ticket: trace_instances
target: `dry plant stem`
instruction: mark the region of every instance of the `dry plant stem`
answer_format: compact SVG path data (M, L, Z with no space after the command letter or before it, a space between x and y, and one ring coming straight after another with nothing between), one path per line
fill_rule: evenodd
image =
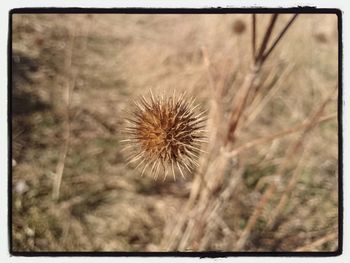
M292 18L291 19L280 33L279 35L273 43L269 49L263 56L262 58L262 62L264 62L268 57L272 51L276 46L283 36L284 35L295 20L296 19L298 14L294 14Z
M189 221L179 243L178 250L185 250L188 246L190 244L197 246L196 250L204 250L208 243L209 237L212 233L211 229L218 228L217 224L213 223L215 219L219 217L222 212L223 206L233 194L236 187L239 183L241 179L241 175L243 174L243 169L240 169L233 174L232 175L232 179L229 183L227 187L220 193L210 195L206 196L207 200L200 200L199 204L193 212L193 216L190 216ZM207 226L211 226L209 230ZM199 214L202 217L198 217Z
M273 14L271 17L269 26L268 27L264 35L264 37L262 43L260 47L259 52L255 59L255 64L263 64L263 63L262 59L267 46L269 40L274 27L276 21L278 16L278 14Z
M196 175L197 184L193 184L198 191L195 192L191 190L190 200L194 200L197 196L201 187L207 187L205 180L203 178L205 171L207 171L208 163L208 159L217 154L221 145L222 145L223 132L220 128L223 121L221 117L225 114L222 106L222 99L224 95L224 87L225 83L221 81L215 83L210 61L207 51L205 48L202 49L204 61L207 70L207 74L210 85L211 91L213 95L210 101L210 108L207 126L208 131L209 135L208 138L207 151L212 155L205 156L201 156L200 164L200 168Z
M216 189L216 185L213 185L212 181L205 181L206 176L196 175L198 179L200 193L199 191L193 200L189 199L186 205L183 213L179 216L179 220L177 221L175 226L169 226L173 228L168 235L167 239L163 245L167 251L171 251L175 249L186 248L190 242L192 245L193 250L197 250L196 245L203 235L205 226L206 226L205 215L210 204L210 201L213 196L213 193ZM205 173L205 175L210 174L215 174L213 181L220 180L223 176L226 167L227 167L226 163L228 160L225 156L221 155L208 169ZM189 223L194 220L196 224Z
M65 101L66 105L64 124L64 143L60 153L60 155L53 181L53 186L52 197L56 202L59 198L61 184L65 166L65 162L66 158L69 148L70 143L71 117L71 98L72 90L74 89L76 80L77 72L74 72L72 68L72 63L73 51L76 39L78 35L77 30L75 29L79 27L78 24L74 25L74 29L70 32L69 47L65 56L65 68L66 72L71 76L66 78ZM86 49L87 39L86 37L88 33L89 27L88 25L85 30L82 34L84 42L83 45L83 49Z
M203 179L206 186L202 190L200 195L198 199L198 204L196 213L196 217L197 223L195 228L190 230L194 232L192 234L192 239L191 243L198 244L199 246L200 241L204 235L207 224L206 215L210 210L210 205L216 198L219 193L220 189L222 185L226 169L227 169L229 160L224 156L220 155L214 165L211 166L207 171L206 175ZM207 179L209 174L211 176L210 180Z
M277 132L271 135L260 138L249 142L235 148L231 151L226 154L230 156L230 157L234 157L235 156L243 151L248 150L248 149L258 145L270 142L282 137L295 133L300 132L301 129L306 127L309 123L301 122L303 123L294 126L285 130ZM333 113L319 118L320 119L316 121L316 124L328 121L337 117L337 113Z
M209 214L205 217L208 225L209 221L213 229L214 228L218 227L218 223L223 221L220 216L224 207L224 204L227 203L230 198L241 181L244 170L245 169L241 168L233 174L232 172L231 176L232 178L228 186L221 193L218 197L211 202L213 202L212 206L208 209ZM210 238L214 231L209 231L211 230L206 229L205 234L201 240L201 242L199 248L201 250L205 250L209 244Z
M229 127L227 133L225 137L225 141L224 145L226 145L230 142L234 142L234 134L239 124L241 118L246 107L247 101L252 89L256 86L256 83L260 76L261 71L264 64L268 55L272 52L277 44L281 39L292 23L290 22L279 35L277 39L268 50L266 55L267 46L271 36L274 26L278 17L278 14L273 14L271 17L270 22L265 32L264 37L260 46L259 51L255 58L253 67L251 71L247 76L242 86L239 90L234 100L234 107L232 110L231 115L229 119ZM252 39L256 38L256 30L252 30ZM292 22L295 20L296 16L292 18ZM254 25L257 21L253 21L252 24ZM255 20L253 15L252 20Z
M204 48L202 48L202 52L207 73L210 89L213 95L210 101L210 109L208 119L209 136L208 141L208 147L206 151L211 152L216 148L216 143L219 138L220 140L221 135L219 130L220 124L222 121L223 112L222 103L223 91L224 83L220 83L216 85L211 67L211 65L207 50Z
M256 33L257 35L256 30L256 14L253 14L252 17L252 48L253 60L255 64L256 52Z
M294 159L295 155L302 149L303 142L312 129L316 124L328 102L332 99L334 92L338 89L334 88L319 107L314 112L309 119L306 126L303 129L303 131L299 138L292 144L288 148L284 160L277 170L276 175L281 176L283 175L290 164ZM249 219L239 239L233 248L238 251L243 249L249 236L251 232L262 212L265 206L275 192L277 187L276 183L272 182L264 193Z
M310 244L308 244L304 246L300 247L296 249L297 252L304 251L310 252L311 251L317 251L317 248L330 241L332 241L336 240L338 235L337 231L330 233L326 235L319 239L318 239Z
M233 142L234 140L234 134L238 125L240 119L244 111L249 95L250 91L251 91L254 84L254 83L258 77L259 71L260 73L261 66L258 66L253 68L252 72L247 75L244 82L242 86L239 90L237 95L235 96L234 103L234 108L231 113L231 115L229 121L229 127L225 139L224 146L228 145L229 142Z
M244 121L244 126L245 128L249 126L256 118L263 109L278 91L281 87L283 85L279 85L282 83L283 79L287 77L292 71L292 67L290 67L283 71L277 81L271 89L269 89L267 94L262 98L260 100L256 99L252 102L250 108L252 109L249 113L245 122Z
M90 117L99 124L108 132L111 134L115 134L116 130L116 127L115 127L107 122L106 122L104 118L95 112L92 111L86 108L84 109L82 109L82 113L87 115Z
M213 75L211 68L211 64L206 47L202 47L202 52L204 60L204 64L206 68L209 84L212 93L217 95L210 100L210 108L207 125L209 132L207 148L206 150L211 153L215 151L215 143L220 136L218 134L218 127L220 127L220 121L222 114L222 109L220 105L220 99L217 92L215 90L215 83ZM191 188L190 196L185 209L184 213L189 210L198 196L199 192L201 188L205 183L203 179L203 173L206 171L208 163L206 159L210 157L202 155L199 161L200 165L199 170L196 174L193 184Z
M270 69L272 70L265 70L266 74L261 74L259 81L252 91L250 96L250 100L245 113L243 117L244 122L245 121L247 117L249 111L251 111L251 107L252 109L255 102L256 104L263 95L261 91L266 87L267 87L269 91L272 88L268 87L268 83L271 83L274 78L278 78L278 76L282 77L283 74L274 69ZM283 72L284 68L283 66L281 72ZM281 74L282 75L280 75L277 74ZM266 64L265 67L266 69Z
M64 143L60 155L59 161L57 165L53 183L53 187L52 198L57 201L59 198L60 188L63 174L64 170L67 153L69 148L70 130L70 116L71 94L71 90L74 85L75 77L72 78L67 78L66 80L65 99L66 107L64 123ZM65 59L65 68L67 72L71 72L73 51L75 39L75 30L70 35L70 41L69 39L70 45L68 49L67 48L67 53Z

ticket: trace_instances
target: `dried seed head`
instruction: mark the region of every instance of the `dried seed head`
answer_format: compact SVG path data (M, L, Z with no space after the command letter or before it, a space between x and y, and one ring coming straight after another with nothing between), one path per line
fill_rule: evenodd
M232 27L233 33L237 34L238 35L243 34L245 32L246 28L246 27L245 23L241 20L239 20L241 19L237 20L233 23Z
M175 181L175 171L180 173L184 178L186 172L192 172L193 168L198 165L197 161L199 154L202 150L200 148L201 143L205 142L204 129L204 122L206 119L203 112L199 113L195 112L199 105L194 106L194 99L189 102L185 100L185 95L183 94L178 97L174 95L167 98L161 97L154 97L150 91L150 101L142 97L135 103L136 107L132 114L131 118L127 118L128 125L125 129L125 134L129 137L124 141L127 143L125 148L130 151L129 163L135 163L137 167L143 167L141 175L143 175L146 170L150 170L156 180L159 174L163 172L165 181L169 169L173 176Z
M314 37L316 41L323 44L328 42L328 39L326 34L322 32L317 32L319 33L314 34Z

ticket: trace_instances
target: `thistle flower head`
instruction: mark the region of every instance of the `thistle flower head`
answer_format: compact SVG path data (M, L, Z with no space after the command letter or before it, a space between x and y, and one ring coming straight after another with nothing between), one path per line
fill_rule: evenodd
M150 91L150 98L148 101L144 96L134 102L135 108L132 112L131 117L126 119L127 123L125 134L129 137L123 141L127 143L125 149L130 149L129 163L135 163L137 167L143 167L141 175L143 175L146 170L150 170L156 180L161 172L166 180L169 169L175 179L176 170L184 177L186 172L192 172L195 166L199 166L197 160L201 151L200 146L202 142L205 142L204 129L204 123L205 119L204 112L197 113L198 105L194 106L194 99L187 101L184 94L177 97L174 95L167 98L155 96Z

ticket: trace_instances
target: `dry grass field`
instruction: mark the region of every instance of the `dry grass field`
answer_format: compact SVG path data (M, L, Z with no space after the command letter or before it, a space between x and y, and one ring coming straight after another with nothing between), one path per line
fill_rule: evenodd
M253 67L252 44L252 15L244 14L207 15L93 14L15 14L13 18L12 69L12 135L13 251L302 251L335 251L338 247L338 126L337 118L338 46L337 15L315 14L299 14L260 69ZM149 171L142 177L133 164L128 164L121 143L125 112L141 94L148 98L150 88L154 94L186 91L188 95L196 98L201 110L207 110L208 120L206 124L208 143L202 146L206 153L200 155L198 168L184 179L177 173L176 181L169 175L166 180L155 180ZM258 14L256 33L257 51L263 40L272 16ZM269 46L293 15L281 14L276 19Z

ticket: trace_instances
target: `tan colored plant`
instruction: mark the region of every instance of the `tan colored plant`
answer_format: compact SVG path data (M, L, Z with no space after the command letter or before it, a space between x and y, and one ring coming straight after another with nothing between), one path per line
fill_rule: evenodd
M251 118L256 118L251 114L257 114L256 109L260 112L266 102L274 93L273 84L263 91L268 66L266 62L298 15L293 15L271 43L270 40L279 14L271 15L269 23L260 43L260 48L257 47L257 16L252 14L252 52L253 62L250 70L246 75L234 95L228 106L221 102L229 96L229 92L232 87L226 87L224 81L215 81L217 71L213 66L207 50L203 48L204 63L208 71L210 89L212 93L211 107L209 113L208 126L209 132L208 155L199 160L201 165L192 184L190 196L183 208L183 213L168 224L164 232L164 237L161 244L161 248L167 251L187 250L194 251L204 251L208 249L215 234L220 230L227 233L225 244L225 249L229 251L243 251L258 220L274 194L277 186L275 180L271 181L247 221L243 230L230 230L224 223L222 216L227 202L237 189L245 169L244 160L239 160L238 154L251 147L263 144L293 133L301 133L296 140L291 142L283 162L274 176L280 178L295 162L296 157L302 148L305 138L315 126L316 124L335 117L335 115L327 116L322 116L324 108L333 96L333 91L315 108L315 112L304 122L295 126L240 145L236 146L242 127L247 127ZM270 73L278 70L269 68ZM229 76L232 72L226 72Z
M205 142L204 127L204 123L206 119L205 112L195 112L199 105L194 105L194 99L187 101L184 93L177 97L174 94L167 98L155 96L150 91L150 102L144 96L135 103L135 110L132 112L131 117L126 119L128 124L124 132L129 138L123 141L127 144L125 148L130 152L129 163L137 163L136 168L143 166L141 177L149 166L155 180L157 179L161 170L163 171L164 180L167 178L169 166L174 179L176 178L176 168L185 179L185 173L192 173L194 168L199 166L197 160L201 151L201 143Z

